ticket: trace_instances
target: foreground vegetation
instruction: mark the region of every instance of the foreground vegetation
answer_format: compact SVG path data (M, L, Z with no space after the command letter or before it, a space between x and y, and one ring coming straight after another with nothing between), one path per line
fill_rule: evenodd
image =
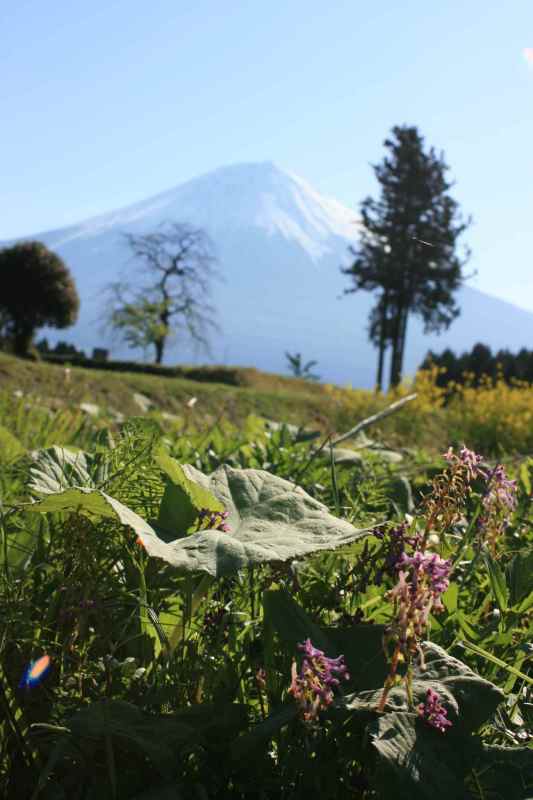
M331 387L285 388L278 405L309 428L270 424L257 414L257 405L276 394L263 388L215 386L163 378L72 372L66 384L64 369L25 363L0 399L0 796L8 798L110 798L138 800L177 798L304 798L312 791L324 798L507 798L525 800L533 791L533 721L531 655L533 545L531 392L520 387L469 389L447 401L429 372L417 378L418 398L331 450L326 443L333 430L337 435L397 398ZM144 415L122 420L108 410L140 390L158 405ZM80 402L100 404L90 413L79 408ZM0 362L8 382L8 374L12 359ZM62 399L51 411L46 398Z

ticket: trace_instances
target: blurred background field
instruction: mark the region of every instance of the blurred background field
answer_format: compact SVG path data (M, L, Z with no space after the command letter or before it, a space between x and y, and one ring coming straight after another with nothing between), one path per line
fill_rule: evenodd
M451 446L466 445L489 457L533 453L533 390L530 384L518 381L508 383L500 378L483 380L477 387L468 382L441 387L437 385L439 370L435 367L418 372L415 378L387 394L377 394L369 390L336 387L244 368L194 368L194 375L202 380L83 369L22 360L0 353L0 422L18 436L31 441L29 408L46 419L46 424L63 443L62 431L78 425L98 428L119 423L126 416L148 413L166 427L203 430L222 422L239 429L250 415L313 429L325 435L346 431L359 421L381 410L395 400L416 390L418 396L406 409L379 422L371 433L391 448L423 449L435 455Z

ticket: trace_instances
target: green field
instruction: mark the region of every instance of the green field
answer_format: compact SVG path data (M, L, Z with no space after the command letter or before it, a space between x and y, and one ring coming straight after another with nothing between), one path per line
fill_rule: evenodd
M421 379L418 398L331 449L329 441L397 399L318 385L249 370L238 371L239 386L176 378L65 368L0 356L0 794L4 798L155 800L220 798L278 800L316 795L327 799L525 800L533 795L532 615L533 611L533 460L529 455L526 393L511 396L522 416L497 429L497 392L442 403ZM455 449L446 461L441 455L450 444Z

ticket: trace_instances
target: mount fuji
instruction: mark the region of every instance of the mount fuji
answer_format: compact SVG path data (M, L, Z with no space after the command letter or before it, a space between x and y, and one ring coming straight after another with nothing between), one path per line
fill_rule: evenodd
M112 358L139 356L100 332L104 286L121 276L138 274L139 265L133 263L123 233L145 234L165 222L182 222L204 229L214 242L221 281L213 281L211 300L221 332L213 338L211 359L194 352L186 341L169 344L166 362L212 363L254 366L266 371L285 372L285 351L301 352L304 358L318 360L316 370L326 382L369 387L374 384L376 353L367 340L367 317L374 299L365 292L342 296L349 284L339 267L350 263L348 246L357 242L359 223L357 213L313 189L306 181L268 162L223 167L149 199L69 227L25 237L41 241L63 258L75 279L82 302L78 324L66 331L44 330L51 343L64 338L91 353L93 346L110 347ZM418 319L410 319L404 372L413 374L429 349L464 351L480 341L494 348L517 350L533 341L533 314L465 285L457 294L462 315L440 336L424 334Z

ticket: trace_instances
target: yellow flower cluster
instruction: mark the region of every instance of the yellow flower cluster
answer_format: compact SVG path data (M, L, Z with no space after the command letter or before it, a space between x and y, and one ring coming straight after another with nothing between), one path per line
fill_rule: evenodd
M500 375L495 381L488 378L475 387L472 376L465 376L465 384L450 384L445 388L436 385L439 368L434 366L430 369L418 372L415 378L385 395L365 390L327 386L326 391L333 403L333 412L337 430L346 430L358 421L385 407L395 400L414 391L419 395L416 400L372 429L372 435L383 437L390 444L438 449L443 452L451 444L459 445L465 443L471 448L486 455L494 455L514 452L533 453L533 387L525 382L516 381L508 385Z

